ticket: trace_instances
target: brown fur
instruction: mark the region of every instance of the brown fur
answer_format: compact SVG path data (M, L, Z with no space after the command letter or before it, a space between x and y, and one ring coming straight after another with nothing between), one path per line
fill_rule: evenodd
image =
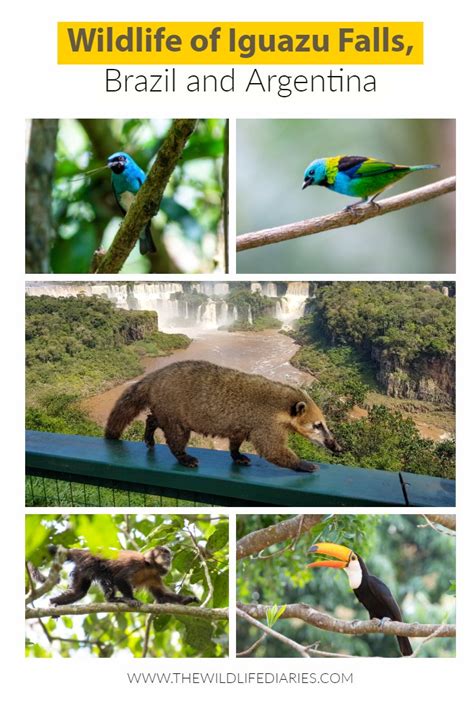
M166 587L162 579L171 569L171 551L166 547L158 546L143 554L135 551L120 551L116 557L108 558L93 554L87 550L77 549L69 549L66 559L74 563L70 586L65 592L51 599L51 604L56 605L70 604L84 597L93 582L98 582L102 588L107 601L138 605L140 602L133 597L133 588L146 588L159 603L167 603L188 604L198 600L193 596L184 596L174 593ZM121 597L116 597L116 591L122 593Z
M173 364L149 374L126 390L117 401L108 419L105 436L111 439L118 439L126 426L144 409L149 408L151 412L146 421L145 441L149 447L153 446L155 428L162 428L169 447L180 463L194 468L199 461L184 451L192 431L204 435L228 438L232 457L235 463L248 465L251 461L238 450L244 441L250 441L260 455L276 465L296 470L313 471L317 466L301 459L287 447L288 432L295 431L336 453L340 448L326 425L322 412L306 392L296 387L275 382L258 375L253 375L201 361L184 361Z

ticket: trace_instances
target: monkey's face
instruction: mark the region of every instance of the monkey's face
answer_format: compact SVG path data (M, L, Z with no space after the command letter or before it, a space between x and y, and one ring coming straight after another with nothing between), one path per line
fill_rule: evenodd
M171 568L172 558L172 554L170 549L164 546L158 546L147 552L145 556L149 564L151 564L159 570L160 574L165 575Z
M308 397L295 404L292 408L290 424L294 430L315 444L328 449L334 453L338 453L342 450L329 429L320 408Z

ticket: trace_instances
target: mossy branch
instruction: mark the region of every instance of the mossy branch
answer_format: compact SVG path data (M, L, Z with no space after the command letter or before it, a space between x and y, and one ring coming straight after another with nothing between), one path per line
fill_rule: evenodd
M339 619L321 612L306 604L288 604L279 618L287 618L298 619L307 624L327 631L351 635L356 635L380 633L391 636L400 636L413 638L440 637L456 637L456 626L452 624L430 624L408 623L387 620L383 622L377 619L348 621ZM270 605L247 605L238 603L238 608L254 619L266 619L268 612L274 608Z
M429 185L376 202L370 202L365 205L318 217L308 219L293 223L243 234L237 237L237 252L289 240L351 225L355 225L376 217L439 197L456 189L456 178L452 176Z
M228 619L228 608L211 609L177 604L142 604L138 606L121 603L107 602L103 603L75 604L52 606L41 608L26 608L25 619L36 619L45 617L76 616L98 613L115 613L136 612L144 614L186 616L213 621Z
M98 273L118 273L122 267L138 239L141 232L149 221L159 210L164 191L185 147L186 143L196 126L198 119L174 119L166 136L158 151L156 159L151 168L146 180L138 192L133 202L123 220L110 248L104 256L96 256L93 261L93 272Z

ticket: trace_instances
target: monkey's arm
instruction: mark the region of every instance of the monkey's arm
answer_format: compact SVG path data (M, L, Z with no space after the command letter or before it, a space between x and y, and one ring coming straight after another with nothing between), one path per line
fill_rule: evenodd
M199 601L196 597L192 595L184 596L173 592L164 586L160 586L150 587L149 590L152 594L158 603L172 603L186 605L195 602Z

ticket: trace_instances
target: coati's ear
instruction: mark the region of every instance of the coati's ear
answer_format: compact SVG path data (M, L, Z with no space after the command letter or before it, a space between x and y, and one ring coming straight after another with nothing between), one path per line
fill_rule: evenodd
M296 403L291 407L291 414L293 417L296 416L301 416L306 410L307 406L305 402L301 401Z

